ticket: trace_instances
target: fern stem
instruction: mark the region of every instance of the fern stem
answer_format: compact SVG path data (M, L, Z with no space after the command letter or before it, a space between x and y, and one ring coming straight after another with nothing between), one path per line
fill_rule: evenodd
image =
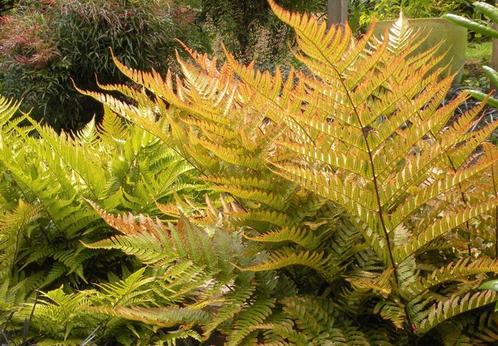
M399 282L397 267L394 259L391 242L384 218L383 210L380 197L378 180L377 179L373 157L369 142L368 141L368 137L356 107L342 76L333 65L334 70L338 75L341 83L346 93L350 103L353 108L356 117L361 128L362 135L365 141L366 146L372 171L372 178L377 202L378 212L387 246L389 257L394 274L394 279L397 290L399 293L401 291L400 280ZM402 295L400 297L403 302L405 312L408 324L413 331L414 324L411 318L410 312L407 305L408 303Z
M361 128L361 132L365 142L369 158L369 162L372 170L372 179L374 186L379 217L387 245L390 263L395 273L394 277L395 279L396 285L399 289L399 281L397 275L396 267L392 250L391 242L387 228L385 224L379 190L379 187L374 164L372 152L370 146L365 128L363 125L356 106L353 100L349 90L346 85L343 77L334 65L322 54L332 68L338 76L341 84L345 91L352 108L353 108L355 116Z
M24 345L27 341L28 334L27 333L31 324L32 320L33 319L36 307L39 300L39 291L36 291L35 294L35 300L32 309L30 313L29 318L25 323L26 323L24 332L23 333L22 345Z
M359 124L366 146L372 171L373 183L376 196L378 211L379 216L385 239L387 244L389 260L394 271L394 277L397 288L401 287L400 286L393 254L391 242L384 219L380 197L378 182L375 170L372 153L365 128L362 123L358 110L352 98L350 91L345 82L344 78L332 61L325 55L311 38L310 41L322 57L337 75L341 84L345 92ZM301 32L302 35L307 36L305 32L301 31L296 28L296 30Z

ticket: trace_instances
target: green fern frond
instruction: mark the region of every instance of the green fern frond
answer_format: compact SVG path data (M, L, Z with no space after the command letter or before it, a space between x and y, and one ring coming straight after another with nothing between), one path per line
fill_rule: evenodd
M148 300L148 297L144 298L151 289L148 285L156 279L152 276L144 276L145 268L143 268L131 274L125 279L115 283L105 283L97 285L101 290L100 294L104 297L108 304L114 308L120 306L126 306L132 304L137 304Z
M260 298L244 309L237 317L233 325L233 330L230 334L227 341L227 345L237 345L241 344L242 340L252 332L251 328L255 325L263 323L268 316L272 313L272 309L275 305L276 298Z
M376 304L374 308L373 312L380 315L381 318L391 321L398 329L402 329L406 321L406 313L403 306L394 303L394 302L383 301Z
M135 256L145 264L162 263L166 263L173 260L174 256L168 243L163 240L160 240L152 234L143 232L139 234L126 236L115 236L111 238L88 244L83 243L84 246L91 249L118 249L131 256Z
M224 300L225 302L216 313L213 317L211 321L205 325L203 334L206 339L223 323L231 319L242 310L246 302L251 296L256 288L252 286L246 287L239 287L231 293L227 294Z
M455 212L450 212L439 220L435 221L431 226L419 234L414 236L408 243L401 248L395 251L395 257L400 262L401 262L418 249L422 247L426 244L440 236L452 230L458 226L475 217L481 215L494 209L498 204L498 200L492 200L484 204Z
M332 304L323 299L308 297L290 297L283 301L285 314L294 320L297 328L293 328L292 325L282 324L275 327L276 331L290 340L300 343L314 345L318 345L330 343L340 345L346 345L350 344L359 345L370 345L369 339L362 331L357 328L344 325L340 325L336 322L337 314Z
M215 191L226 192L245 200L249 200L261 203L276 209L277 210L284 210L286 206L285 200L285 196L271 192L266 191L261 189L253 188L244 188L236 186L228 186L224 185L222 186L214 186L213 188Z
M89 297L95 292L91 291L86 291L79 293L65 294L62 287L58 289L45 293L44 292L34 308L34 319L32 323L37 330L54 335L58 336L60 340L70 340L69 336L76 330L84 326L89 329L94 328L99 321L95 317L83 312L83 308L89 304ZM29 303L23 311L22 314L28 317L33 309L34 303Z
M0 267L0 278L7 281L14 264L16 262L19 252L22 248L23 243L24 233L28 231L27 227L33 222L39 219L42 215L42 211L40 207L35 205L31 205L19 199L19 204L13 211L0 216L0 263L2 263Z
M311 232L307 229L285 228L279 230L267 233L254 237L249 236L244 233L244 237L250 240L260 242L268 242L272 243L287 242L292 242L297 244L309 250L316 249L320 241L320 237L316 236Z
M168 308L131 307L126 307L121 306L114 308L100 307L92 308L93 311L111 316L145 323L149 325L168 328L175 327L185 324L203 324L210 320L210 316L206 311L187 308L183 308L175 306Z
M265 225L270 224L275 225L281 227L289 226L293 224L292 219L286 213L266 209L257 209L255 210L251 210L247 212L233 214L234 222L236 224L246 224L257 229L260 229L259 225Z
M176 331L169 331L166 335L162 336L155 341L157 342L166 343L167 346L173 346L178 345L179 341L187 339L188 340L195 340L201 342L203 338L196 331L189 329L180 329Z
M482 257L475 260L468 258L463 258L456 262L448 264L448 265L432 272L430 275L416 283L412 287L413 291L413 295L417 295L432 287L442 284L448 281L457 280L473 275L498 272L498 261L490 258Z
M319 335L328 330L332 330L335 326L337 315L337 311L331 302L323 299L312 297L290 297L283 300L283 310L289 318L294 319L298 328L305 331L311 335Z
M126 134L126 129L120 117L111 110L108 106L104 106L104 115L101 123L98 127L100 132L105 140L107 140L111 142L116 141L124 141Z
M478 308L492 303L496 301L496 292L487 290L488 291L478 292L477 293L469 292L462 296L455 296L434 304L428 311L427 317L424 318L421 322L417 324L416 332L422 335L442 322L469 310Z
M334 258L322 252L310 251L297 251L291 248L284 248L271 252L267 260L259 264L243 268L241 269L244 271L251 271L256 272L273 270L285 267L297 265L309 267L313 269L323 276L326 279L331 281L336 280L335 273L341 270L340 266Z
M3 127L12 117L18 110L20 103L6 98L2 96L0 96L0 127Z
M38 345L45 346L80 346L83 340L81 339L58 340L46 338L45 339L37 343Z

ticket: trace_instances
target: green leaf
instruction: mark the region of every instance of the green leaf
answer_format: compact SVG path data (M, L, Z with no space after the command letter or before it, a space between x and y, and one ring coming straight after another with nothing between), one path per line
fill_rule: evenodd
M488 95L480 91L476 90L470 90L468 91L471 96L481 101L485 100ZM498 109L498 99L491 97L489 97L487 101L487 104L493 107L497 107Z
M483 66L483 69L486 76L490 79L491 85L492 85L498 88L498 72L492 68L488 66Z
M451 22L464 27L468 29L492 38L498 38L498 31L493 29L488 26L476 22L461 16L456 15L452 14L446 14L441 16Z
M474 2L473 5L475 9L479 12L483 14L494 22L498 24L498 9L497 7L492 5L485 2Z
M498 291L498 279L494 280L491 280L484 283L479 286L480 289L487 290L491 290Z

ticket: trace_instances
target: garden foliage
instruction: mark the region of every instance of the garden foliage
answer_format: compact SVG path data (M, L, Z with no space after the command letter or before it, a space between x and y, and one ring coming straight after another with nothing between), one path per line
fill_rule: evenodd
M16 2L15 0L0 0L0 15L1 15L10 10L13 8Z
M58 129L79 129L95 115L102 115L101 107L90 99L81 95L73 88L72 83L89 88L96 88L96 76L103 82L109 83L122 82L109 53L110 46L123 61L138 68L149 69L161 69L168 65L168 57L174 56L175 38L187 40L198 47L208 48L208 42L193 21L196 16L189 15L189 7L169 0L64 0L44 1L22 0L1 19L0 46L0 92L5 96L23 99L23 110L32 110L32 116Z
M221 53L219 42L226 42L231 50L240 58L248 61L257 56L263 65L273 67L276 61L288 59L288 40L291 36L291 31L273 16L265 0L251 1L223 0L212 1L142 0L63 0L46 1L23 0L0 2L0 10L2 31L0 35L0 93L5 96L23 100L22 106L24 111L30 110L33 117L50 125L56 129L74 130L82 128L95 114L100 119L102 112L101 105L75 91L73 84L89 89L95 89L97 76L100 82L111 83L125 82L112 63L109 48L125 63L140 69L155 69L162 72L174 62L174 51L179 47L175 39L187 42L192 47L206 51L213 45L216 54ZM309 1L289 0L284 3L295 8L324 12L326 2L322 0Z
M113 233L86 200L91 200L111 211L133 211L155 215L160 212L155 204L171 202L177 192L184 191L195 198L194 187L190 184L193 175L191 167L152 135L136 126L124 123L110 112L106 113L102 122L97 128L92 120L80 133L57 135L52 128L41 126L27 115L12 117L19 105L1 99L0 134L0 318L3 324L2 331L8 334L10 329L8 321L12 308L34 295L36 291L64 285L65 289L72 290L84 289L137 269L139 265L133 260L116 253L88 250L83 244L103 239Z
M428 18L439 17L444 14L450 12L455 12L464 15L472 15L472 7L469 0L350 0L350 22L353 27L357 29L364 29L371 23L373 19L382 20L391 20L396 18L402 10L409 18Z
M491 24L484 24L480 22L466 18L462 16L454 14L448 14L443 17L456 24L467 28L468 29L487 37L494 39L498 39L498 30L496 30L495 25L498 24L498 7L482 2L474 2L473 4L476 11L482 14L491 21ZM490 81L491 87L494 88L498 88L498 72L493 68L489 66L483 66L483 71ZM498 100L494 97L489 97L484 93L478 90L469 91L472 96L481 101L486 99L488 104L494 107L498 107Z
M199 21L205 30L211 37L215 54L220 51L220 58L225 58L219 43L225 44L227 49L231 51L239 60L249 62L256 59L259 66L264 66L269 69L280 63L289 59L288 42L293 36L293 32L273 15L267 1L263 0L246 1L242 0L199 0L197 4ZM293 10L318 13L322 14L326 13L327 0L281 0L280 5Z
M433 68L442 58L434 55L435 50L415 53L423 38L400 20L382 40L373 36L373 29L357 41L347 25L330 28L312 16L289 12L269 1L276 15L296 31L298 49L293 53L306 69L269 73L239 62L227 51L225 64L185 47L191 59L178 58L181 74L138 71L115 59L116 67L137 85L101 85L102 92L83 91L107 106L102 132L88 128L76 137L58 136L24 117L12 120L12 110L6 106L2 136L18 144L22 161L30 162L34 154L22 156L25 150L47 142L52 148L42 171L70 189L69 196L82 201L78 206L117 231L110 236L80 238L84 253L116 254L118 250L144 266L121 278L93 278L85 288L66 283L21 306L11 303L11 325L28 320L30 336L40 343L152 344L199 343L211 344L338 345L411 345L421 340L429 344L484 343L496 341L498 315L492 311L498 295L491 289L478 290L479 285L498 271L495 226L497 149L485 141L498 124L493 123L474 131L484 104L454 119L454 111L469 95L463 94L442 105L453 76L443 77L444 70ZM96 172L80 168L82 162L100 162L92 145L127 142L120 134L120 119L158 145L160 152L174 151L194 169L200 181L210 185L211 197L204 202L162 202L143 209L143 197L127 208L118 208L103 185L92 185ZM6 189L12 211L29 217L4 217L16 226L1 235L14 244L17 235L30 236L29 227L14 220L32 220L36 228L39 210L27 207L45 208L43 197L18 203L21 184ZM147 185L150 171L160 174L167 168L154 165L155 152L140 170ZM5 166L6 182L13 181L21 163ZM52 172L53 159L74 175L63 179L59 171ZM83 154L66 155L57 147L66 142ZM34 129L43 139L27 136ZM78 186L92 186L79 193ZM136 192L149 190L138 186ZM35 172L28 179L41 176Z

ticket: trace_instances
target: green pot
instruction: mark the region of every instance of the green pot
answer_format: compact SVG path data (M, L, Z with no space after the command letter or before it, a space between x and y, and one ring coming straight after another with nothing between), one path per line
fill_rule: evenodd
M447 53L445 59L437 66L443 66L448 65L448 69L447 73L457 73L454 83L459 83L463 75L463 68L466 56L465 52L467 44L467 29L452 23L442 18L420 18L418 19L408 19L410 26L417 30L421 30L423 35L427 36L427 40L416 50L421 52L435 46L440 43L443 43L437 52L441 54ZM385 33L385 30L390 28L395 21L381 21L376 25L375 34L379 37Z

